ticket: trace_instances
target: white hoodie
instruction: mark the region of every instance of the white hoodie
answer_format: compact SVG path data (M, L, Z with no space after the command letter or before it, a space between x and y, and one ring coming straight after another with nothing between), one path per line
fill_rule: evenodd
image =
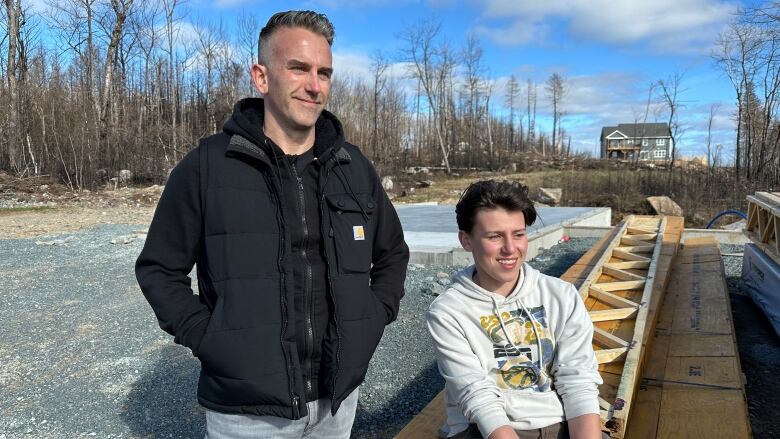
M427 314L427 326L434 340L439 371L446 380L447 423L441 430L451 436L466 429L469 423L476 423L485 438L499 426L508 425L517 430L538 429L585 414L599 414L598 385L602 383L592 346L593 325L578 293L571 284L543 274L526 263L522 267L520 279L514 290L506 297L485 290L472 281L475 269L473 265L457 273L453 285L432 303Z

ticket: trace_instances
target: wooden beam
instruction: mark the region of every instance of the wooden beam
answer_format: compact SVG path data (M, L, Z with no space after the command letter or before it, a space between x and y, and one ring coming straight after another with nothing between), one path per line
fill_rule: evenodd
M598 327L594 327L594 333L593 340L600 345L610 349L619 348L626 348L630 345L628 342Z
M637 246L632 246L620 247L619 249L627 252L636 253L652 253L655 247L654 245L639 245Z
M616 349L611 349L595 350L595 354L596 358L598 364L602 364L611 363L620 360L626 356L628 349L626 348L614 348Z
M608 265L614 268L619 269L645 269L649 268L650 260L644 261L635 261L613 262L609 263Z
M645 280L645 278L630 272L625 271L615 267L611 266L611 264L605 264L602 268L602 273L621 280L630 281L634 280L635 281Z
M626 236L632 239L642 241L646 243L648 241L652 241L654 242L657 237L657 233L650 233L646 234L631 234Z
M638 307L638 304L630 300L614 294L610 292L605 291L595 286L591 286L590 292L590 296L608 305L612 306L616 308L621 308Z
M650 261L650 258L643 256L634 254L619 248L615 248L612 252L612 256L623 260L630 261Z
M630 290L636 290L641 289L646 286L646 280L640 281L629 281L607 282L595 284L595 286L609 292L611 291Z
M625 219L614 239L604 251L596 262L595 267L580 286L579 291L580 295L583 300L587 298L590 290L590 286L601 276L601 267L610 260L613 254L613 250L619 245L620 239L624 236L629 225L634 216L631 215Z
M658 231L656 230L634 226L627 229L628 233L633 234L650 234L655 233Z
M622 238L621 239L621 246L643 246L648 244L648 242L634 238L634 236L640 236L638 235L627 235Z
M598 322L616 320L622 320L632 318L636 315L637 311L637 307L633 307L629 308L619 308L604 310L593 311L589 311L589 315L592 322Z

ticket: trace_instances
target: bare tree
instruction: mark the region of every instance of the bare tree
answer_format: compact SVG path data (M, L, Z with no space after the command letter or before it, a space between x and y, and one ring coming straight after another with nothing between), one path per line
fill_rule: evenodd
M548 79L546 85L553 111L552 144L552 148L556 153L560 153L560 146L558 143L560 140L559 132L562 113L561 105L565 91L565 83L563 77L557 72L551 75Z
M417 79L428 103L428 110L432 116L441 153L447 172L451 172L448 155L449 151L445 144L442 129L442 116L441 112L442 106L443 77L447 76L452 66L451 60L440 55L447 53L435 47L437 35L440 29L440 24L429 22L421 22L410 27L400 36L406 47L403 52L406 61L410 63L413 77Z
M372 107L372 122L370 148L373 153L373 157L376 162L381 162L383 155L379 148L380 143L379 132L380 104L380 99L384 93L387 81L386 72L390 64L381 52L376 52L372 58L371 69L373 80Z
M520 95L520 89L517 81L514 75L511 75L506 87L505 103L509 109L510 112L509 117L509 147L513 152L517 152L517 144L515 140L515 112ZM522 125L522 114L520 117Z
M719 108L719 104L712 104L709 110L709 114L707 126L707 138L706 142L707 158L707 163L711 174L714 170L714 162L716 161L715 157L717 153L716 151L713 151L712 140L712 132L713 122L716 114Z
M7 156L11 168L18 171L18 146L20 141L19 122L19 112L18 91L16 57L19 32L19 18L21 11L21 7L20 0L5 0L7 31L8 44L6 73L8 86L8 108L9 114L7 144Z
M526 144L530 145L536 141L536 114L537 92L537 85L529 79L527 81L527 114L528 120Z
M659 80L658 83L660 98L666 106L668 113L668 125L670 129L671 143L671 155L669 165L669 169L673 169L676 156L677 142L682 129L679 119L679 110L683 105L680 99L680 94L684 92L682 84L684 73L680 72L674 72L671 76L664 80Z

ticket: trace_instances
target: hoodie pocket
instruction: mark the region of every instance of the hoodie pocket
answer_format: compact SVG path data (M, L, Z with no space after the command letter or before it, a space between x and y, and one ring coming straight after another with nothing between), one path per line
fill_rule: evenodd
M375 204L369 194L359 193L354 197L350 194L334 194L326 195L335 245L336 255L339 272L346 274L367 273L371 266L374 233L373 228L373 215L375 208Z

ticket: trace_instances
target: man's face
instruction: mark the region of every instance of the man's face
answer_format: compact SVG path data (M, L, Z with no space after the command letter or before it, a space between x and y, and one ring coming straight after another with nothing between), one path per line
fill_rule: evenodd
M255 64L252 68L252 77L257 90L263 95L265 104L266 123L274 123L283 130L298 131L307 131L312 129L325 106L329 95L332 72L332 55L330 46L324 37L302 28L281 27L271 35L269 43L268 65Z
M489 291L506 296L512 291L518 279L520 270L527 253L528 241L524 216L521 211L508 211L502 208L494 209L479 209L475 217L475 224L470 233L459 231L459 239L464 249L471 252L475 262L477 274L477 284Z

